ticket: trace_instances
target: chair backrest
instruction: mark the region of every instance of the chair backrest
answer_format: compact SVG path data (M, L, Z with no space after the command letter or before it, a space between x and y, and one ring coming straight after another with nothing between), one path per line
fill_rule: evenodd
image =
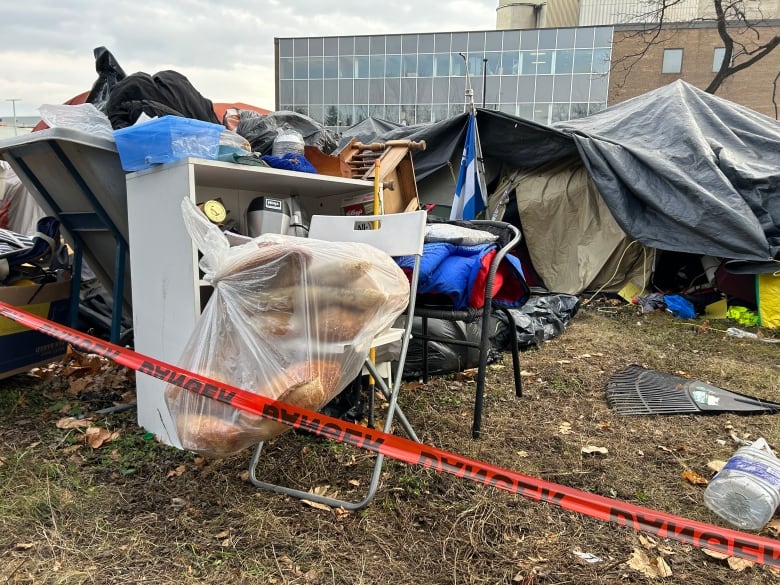
M309 238L331 241L356 242L370 244L394 257L410 255L422 256L427 213L421 210L394 214L363 216L343 216L315 215L310 219ZM374 222L377 222L377 229L365 229Z

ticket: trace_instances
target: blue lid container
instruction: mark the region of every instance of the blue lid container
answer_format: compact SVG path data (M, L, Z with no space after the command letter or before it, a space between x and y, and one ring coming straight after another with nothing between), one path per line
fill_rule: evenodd
M222 125L183 117L169 115L114 131L114 136L122 167L126 171L136 171L145 169L157 164L167 163L188 157L215 159L218 154L220 133L225 129Z

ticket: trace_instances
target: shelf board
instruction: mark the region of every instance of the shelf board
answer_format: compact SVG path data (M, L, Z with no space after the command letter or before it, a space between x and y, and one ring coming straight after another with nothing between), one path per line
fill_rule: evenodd
M302 195L322 198L337 195L349 196L373 191L373 181L346 178L265 167L193 158L187 158L164 166L168 168L181 165L193 165L195 183L201 187L225 188L272 193L282 196ZM150 169L134 173L138 176L157 172L160 167L155 167Z

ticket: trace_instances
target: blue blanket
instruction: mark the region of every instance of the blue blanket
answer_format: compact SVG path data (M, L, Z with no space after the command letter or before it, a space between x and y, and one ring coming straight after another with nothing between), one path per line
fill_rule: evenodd
M496 244L485 244L465 246L442 242L425 243L421 263L417 294L434 295L441 295L449 299L454 310L463 310L469 308L479 309L484 306L486 281L490 265L497 251ZM521 265L518 258L509 254L503 258L493 284L493 304L508 307L519 307L528 299L529 291L524 279ZM412 273L414 258L409 256L396 259L398 264L408 274Z

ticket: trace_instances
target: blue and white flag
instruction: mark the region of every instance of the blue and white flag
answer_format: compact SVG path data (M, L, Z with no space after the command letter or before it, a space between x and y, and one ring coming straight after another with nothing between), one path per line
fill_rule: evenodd
M482 168L482 157L477 128L476 113L470 113L463 153L455 190L450 216L451 220L457 219L472 220L486 207L486 190Z

